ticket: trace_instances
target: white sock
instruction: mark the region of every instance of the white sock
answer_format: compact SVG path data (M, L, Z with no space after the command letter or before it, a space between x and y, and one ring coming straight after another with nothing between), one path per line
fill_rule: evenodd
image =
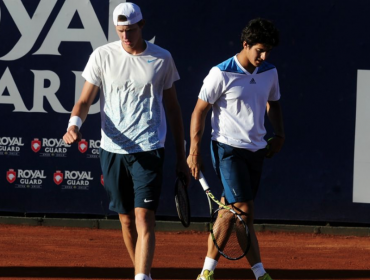
M266 272L264 268L262 263L260 262L261 263L257 263L253 266L251 268L256 278L256 280L258 280L259 277L263 276Z
M150 280L152 279L148 276L142 273L137 274L135 276L135 280Z
M211 258L207 257L206 256L203 268L201 274L203 274L204 270L214 271L217 265L218 261L215 260Z

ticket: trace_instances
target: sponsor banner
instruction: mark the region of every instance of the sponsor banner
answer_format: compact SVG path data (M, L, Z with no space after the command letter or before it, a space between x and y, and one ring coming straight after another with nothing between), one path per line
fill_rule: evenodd
M44 170L31 170L16 169L18 170L13 169L9 169L6 173L6 178L9 184L13 184L12 185L14 188L23 189L40 189L43 187L45 180L47 177Z
M50 138L52 139L43 138L40 141L38 138L34 138L31 142L31 150L35 153L36 153L41 157L67 157L67 153L68 151L71 146L67 144L62 140L64 139L58 139Z
M89 190L89 189L94 178L92 176L92 172L90 171L75 171L65 170L64 173L59 170L54 173L53 178L55 184L61 187L61 189L66 190Z
M24 145L22 137L0 137L0 156L20 156L21 154L21 149L22 151Z
M88 159L99 159L99 156L100 140L95 140L89 139L91 140L82 139L81 140L78 144L78 151L82 154Z
M12 1L2 1L0 8L1 13L1 21L2 47L0 53L0 104L7 104L7 108L12 108L12 112L39 113L51 113L70 114L71 110L70 101L78 101L84 80L81 76L82 71L92 50L109 42L118 40L112 20L112 11L122 0L100 1L70 1L58 0L22 1L18 0ZM98 99L89 110L89 114L97 114L100 110ZM77 45L83 43L89 43L89 48L76 50ZM65 52L61 49L66 43L75 45ZM63 90L67 89L73 92L65 99ZM96 11L104 10L106 14L97 16ZM69 84L74 81L73 87L63 87L63 84ZM22 72L17 64L11 62L18 62L22 64ZM27 58L33 56L32 62ZM16 41L11 39L20 36ZM33 99L30 105L29 96Z

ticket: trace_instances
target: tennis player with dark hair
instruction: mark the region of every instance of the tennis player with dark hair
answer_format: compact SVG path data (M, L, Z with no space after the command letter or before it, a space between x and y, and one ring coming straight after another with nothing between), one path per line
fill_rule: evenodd
M177 160L176 167L176 174L184 174L187 182L191 180L184 150L184 135L182 118L174 83L180 78L171 55L168 51L143 39L142 30L145 24L140 8L135 4L127 2L117 6L112 14L119 40L99 47L91 55L82 75L86 80L80 98L73 108L67 131L63 138L66 143L70 144L81 140L80 128L87 115L90 107L100 89L101 117L101 143L100 156L105 188L110 200L109 209L118 213L122 228L124 242L135 268L135 280L151 280L150 274L155 248L155 212L158 206L162 181L166 127L165 106L168 122L174 137Z
M281 107L279 103L280 93L277 71L275 67L265 61L273 48L279 44L279 34L273 23L267 20L258 18L250 21L248 25L243 29L241 38L242 48L239 53L211 69L208 75L204 80L191 120L190 136L191 140L190 153L187 159L188 165L193 176L199 180L199 173L202 167L201 150L201 142L205 125L206 115L212 106L212 116L211 123L212 127L211 146L212 159L215 170L223 185L222 201L227 205L231 205L237 211L246 213L248 226L251 237L251 246L246 256L257 280L272 280L266 272L261 261L258 243L253 225L254 213L254 200L260 180L264 158L269 157L281 150L285 139ZM210 236L208 243L208 250L203 269L197 280L213 280L216 266L220 255ZM264 137L266 133L264 122L266 109L275 134L268 144L270 149L266 149L267 143Z

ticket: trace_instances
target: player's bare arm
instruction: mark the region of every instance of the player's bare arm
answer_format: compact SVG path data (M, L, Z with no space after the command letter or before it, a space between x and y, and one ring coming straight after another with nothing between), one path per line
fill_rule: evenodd
M282 113L281 106L279 102L280 101L268 101L267 104L267 113L269 120L271 123L274 130L275 136L272 140L269 141L270 150L272 153L276 153L280 151L284 143L285 139L285 134L284 130Z
M195 179L199 179L199 173L202 167L201 150L201 142L205 126L205 122L207 114L210 109L212 105L200 99L199 98L192 114L190 128L190 139L191 141L189 155L187 159L187 163L189 168L192 175Z
M166 112L167 120L173 135L174 139L177 158L176 169L176 173L179 174L181 173L185 175L186 179L186 184L188 185L190 181L190 176L188 168L186 162L186 157L184 147L184 130L182 118L181 108L178 101L177 96L175 85L170 88L163 91L163 101Z
M75 116L79 117L82 121L83 124L87 116L89 109L95 98L99 89L99 87L86 81L83 87L82 91L81 96L73 108L71 115L71 118ZM82 136L77 125L71 125L63 137L64 143L71 144L80 141Z

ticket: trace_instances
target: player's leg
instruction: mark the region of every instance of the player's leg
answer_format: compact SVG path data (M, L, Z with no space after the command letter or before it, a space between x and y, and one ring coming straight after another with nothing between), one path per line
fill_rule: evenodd
M254 204L253 200L249 200L248 202L238 202L233 204L236 209L240 209L240 211L245 212L247 217L246 221L251 239L251 242L250 247L246 255L246 257L251 267L255 264L261 262L261 260L258 242L255 231L254 226Z
M200 274L198 275L197 280L212 280L213 278L214 271L216 268L220 255L216 247L213 242L211 235L209 233L207 244L207 253L206 257L204 261L203 267ZM211 141L211 147L212 163L218 177L219 177L219 160L217 142L215 141ZM223 197L221 201L222 202L224 202Z
M205 265L203 268L203 270L214 270L221 255L218 250L214 244L211 234L208 237L207 250L207 254L206 258ZM225 194L222 194L222 196L220 200L221 203L225 204L226 202L224 197L223 195ZM213 262L208 259L216 260L216 263Z
M213 240L212 239L211 235L209 235L207 245L208 243L207 252L207 257L215 260L218 261L220 257L220 252L219 254L218 250L214 244Z
M209 235L208 238L208 245L207 254L200 274L198 275L197 280L213 280L213 274L218 262L220 255L218 251L213 242L211 235Z
M135 266L135 249L137 241L137 235L138 237L135 221L135 213L133 209L129 214L119 214L119 218L121 225L123 237L124 242L131 259L134 266Z
M203 268L200 274L197 279L202 280L209 280L213 279L214 270L216 269L220 255L216 247L213 242L211 235L208 235L208 244L207 255L204 262ZM211 149L212 161L214 169L219 179L222 181L221 170L222 162L225 154L224 149L219 143L215 141L211 141ZM225 193L225 189L222 194L221 203L225 203L224 197Z
M228 204L232 204L246 214L247 218L246 222L250 232L251 238L251 246L246 256L255 274L257 279L265 273L261 260L258 242L254 227L254 206L253 199L259 184L262 171L263 161L266 151L263 150L255 152L251 152L247 150L232 147L228 145L216 142L213 142L214 164L216 172L218 171L218 175L222 182L225 197Z
M218 263L219 257L220 259L220 254L214 243L212 239L211 234L209 234L207 244L207 253L206 257L204 261L203 267L200 274L198 275L197 280L211 280L215 279L213 277L214 271Z
M271 277L267 274L261 261L259 246L254 227L254 205L252 200L251 205L249 210L251 214L250 218L248 221L248 226L250 231L251 237L251 247L246 257L247 257L248 261L257 280L272 280ZM263 163L266 153L266 149L262 149L253 153L246 150L244 151L246 159L248 163L248 172L250 179L251 187L253 196L253 200L255 198L260 182L262 171Z
M135 208L136 222L138 237L135 254L135 275L142 273L149 276L154 256L155 244L155 234L154 230L155 224L155 211L142 208Z
M259 246L256 234L254 227L254 203L252 199L247 202L238 202L233 204L234 208L241 212L246 213L246 221L248 228L251 240L250 247L246 255L247 260L249 263L254 273L257 280L265 279L268 280L271 278L260 278L263 277L269 277L265 270L261 261Z
M164 149L160 149L152 151L133 154L130 163L130 170L133 180L135 196L135 206L136 226L138 235L135 253L135 279L150 279L150 271L153 261L155 245L155 234L154 230L155 222L155 212L158 206L161 188L164 157Z
M100 148L100 158L104 181L104 187L107 193L109 200L109 208L110 210L118 213L121 224L123 239L133 264L135 259L135 250L137 235L135 223L134 206L134 196L132 178L126 166L125 159L126 155L117 154L108 152Z

